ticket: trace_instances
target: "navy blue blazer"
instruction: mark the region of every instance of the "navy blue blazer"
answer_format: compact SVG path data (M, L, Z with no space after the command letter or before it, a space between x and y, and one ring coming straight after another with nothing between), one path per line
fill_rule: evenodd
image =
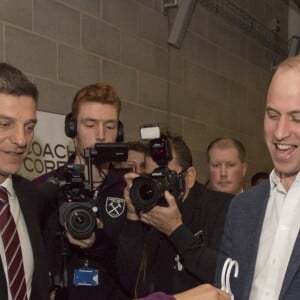
M47 263L41 232L41 227L44 210L44 204L39 200L35 186L30 181L18 176L13 176L13 186L20 203L20 207L23 213L30 239L33 252L34 264L34 271L32 281L32 288L30 300L49 300L49 280ZM7 300L7 284L6 282L2 263L0 258L0 300Z
M236 300L244 300L249 299L254 273L259 242L270 191L270 181L265 182L238 195L232 200L227 216L224 232L217 265L215 280L216 286L220 287L220 280L223 264L226 258L229 257L239 262L239 274L237 279L231 277L230 286ZM287 270L281 290L279 300L291 300L300 299L300 238L298 234L288 266Z

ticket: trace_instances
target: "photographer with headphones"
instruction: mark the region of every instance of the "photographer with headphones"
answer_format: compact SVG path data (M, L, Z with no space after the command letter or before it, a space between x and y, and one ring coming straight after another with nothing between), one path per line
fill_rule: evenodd
M96 219L97 225L90 235L82 238L74 237L66 227L61 226L60 213L62 182L69 181L66 177L66 168L62 167L52 172L35 179L35 183L40 187L40 193L46 197L53 197L54 209L45 226L45 240L48 252L50 270L52 274L54 291L51 299L81 299L97 300L128 299L120 290L116 269L116 246L119 234L126 217L126 210L123 195L125 184L122 170L115 169L110 162L97 163L93 159L91 167L94 191L92 198L97 201L98 210ZM84 149L93 148L96 143L114 143L123 141L123 128L119 118L121 107L121 102L114 89L110 85L98 83L86 86L79 90L74 97L72 105L72 112L66 116L65 125L66 135L74 140L75 148L75 153L69 160L67 165L84 165L84 179L88 179L88 164ZM58 182L56 192L49 191L49 178L54 179ZM68 198L63 200L68 202Z

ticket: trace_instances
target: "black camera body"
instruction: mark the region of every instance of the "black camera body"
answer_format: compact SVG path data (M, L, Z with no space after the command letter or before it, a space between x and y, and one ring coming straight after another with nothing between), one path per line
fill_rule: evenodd
M61 198L61 203L59 207L59 221L62 226L65 226L72 236L77 239L85 239L90 237L96 226L96 216L97 208L96 204L91 201L92 198L89 191L88 184L84 179L84 165L69 164L64 167L64 180L57 181L60 188Z
M163 135L161 136L160 128L158 124L150 124L141 126L141 134L142 138L150 139L149 144L149 151L152 158L159 166L150 174L138 177L133 180L133 184L130 190L130 196L133 204L138 213L140 211L146 212L152 209L156 205L166 205L166 201L164 198L164 191L168 190L175 198L178 204L182 201L185 190L185 182L184 173L177 174L176 172L167 168L168 163L172 158L172 153L168 138Z
M156 205L166 206L166 202L164 198L164 191L168 190L175 198L179 202L182 198L185 187L184 174L178 174L174 171L169 170L167 167L157 167L151 174L144 176L137 177L133 180L133 184L130 190L130 196L134 205L136 210L139 211L146 212L150 210Z
M168 163L172 158L172 153L170 145L168 139L164 137L160 137L162 138L157 138L149 141L149 151L152 158L159 166L163 166L165 167L169 164Z
M97 164L113 161L126 161L128 156L128 145L121 143L110 143L106 144L102 143L96 143L93 148L88 148L84 149L84 155L88 162L88 180L85 180L84 171L84 165L72 164L65 165L63 180L59 180L56 184L60 187L61 198L62 200L59 209L59 221L62 226L65 226L72 236L77 239L85 239L91 236L96 227L96 220L98 209L97 196L97 192L94 193L92 175L92 160Z

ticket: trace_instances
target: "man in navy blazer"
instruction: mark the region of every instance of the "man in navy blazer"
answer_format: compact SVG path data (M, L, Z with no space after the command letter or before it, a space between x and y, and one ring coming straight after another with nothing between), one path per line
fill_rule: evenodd
M13 290L9 284L15 279L9 277L8 272L11 260L7 258L2 238L5 227L0 229L0 300L19 299L42 300L49 299L48 274L41 232L40 229L43 216L43 203L39 201L36 191L32 183L19 176L15 175L20 168L23 158L26 154L33 136L34 128L37 121L36 117L37 101L38 92L35 86L26 78L24 74L14 67L5 63L0 63L0 173L0 186L7 191L10 211L15 224L17 233L20 243L23 260L23 264L19 264L24 271L26 290L26 298L19 296L12 297ZM7 210L4 207L0 212L0 218L4 218L2 212Z
M239 268L238 278L231 278L230 287L235 299L249 299L253 300L276 299L292 300L300 299L300 238L299 234L300 224L300 118L300 56L288 58L277 67L270 84L267 95L264 122L264 136L274 167L269 180L235 197L231 203L227 217L216 273L216 284L220 284L222 269L225 259L229 257L238 262Z

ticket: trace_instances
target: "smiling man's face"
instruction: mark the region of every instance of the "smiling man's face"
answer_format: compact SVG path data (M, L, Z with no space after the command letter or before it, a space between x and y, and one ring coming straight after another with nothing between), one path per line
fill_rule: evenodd
M281 178L283 181L287 181L289 186L294 180L297 174L300 170L300 85L300 71L294 68L284 68L278 70L275 74L272 80L268 91L264 121L264 130L265 140L271 156L276 172Z
M0 169L0 182L2 182L10 175L17 173L21 166L23 159L27 152L33 137L35 124L36 124L36 102L29 96L19 96L0 93L0 162L1 160Z

